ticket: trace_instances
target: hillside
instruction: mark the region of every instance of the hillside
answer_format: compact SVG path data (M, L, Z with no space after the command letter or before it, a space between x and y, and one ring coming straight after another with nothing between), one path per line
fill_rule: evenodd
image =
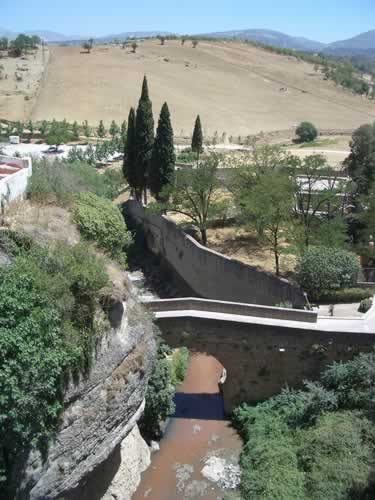
M64 119L81 122L87 119L90 124L95 125L102 119L107 123L114 119L119 122L126 118L130 107L137 104L143 75L147 73L155 116L166 99L171 110L173 123L176 135L190 135L196 114L201 114L205 134L212 134L216 131L230 135L245 135L258 132L289 129L304 119L311 120L319 127L327 129L350 129L375 119L375 103L341 90L331 82L324 81L322 75L315 73L312 65L290 57L277 55L239 42L201 42L195 50L187 42L183 48L179 41L167 41L165 47L153 39L140 44L136 54L118 47L106 46L96 47L91 54L82 54L80 47L51 47L51 58L45 82L33 111L32 120L53 119Z
M375 29L367 32L363 33L349 39L335 42L329 45L328 50L338 50L336 49L351 51L349 50L358 51L366 51L371 50L375 51Z
M232 38L240 40L249 40L264 44L271 45L283 48L294 49L304 51L317 51L321 50L326 46L323 43L302 37L291 36L287 34L277 31L265 29L248 29L244 30L236 30L220 32L210 33L207 36L220 39L221 38Z

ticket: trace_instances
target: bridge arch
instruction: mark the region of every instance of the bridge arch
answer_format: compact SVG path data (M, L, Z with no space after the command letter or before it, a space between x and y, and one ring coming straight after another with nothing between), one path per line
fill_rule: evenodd
M206 353L215 357L227 369L227 379L222 388L225 410L227 414L242 402L254 403L278 394L283 387L300 388L305 380L316 380L327 365L336 360L347 361L357 353L373 350L375 338L374 329L370 329L364 320L347 320L347 324L352 325L352 331L331 330L341 321L331 323L330 330L325 323L302 321L280 319L205 311L206 305L200 299L180 299L183 301L192 300L192 309L165 310L169 302L178 304L178 298L173 301L156 301L148 307L154 310L156 322L159 327L166 342L173 348L185 346L192 352ZM276 310L275 314L286 314L287 310ZM222 310L222 302L215 305ZM155 312L158 307L164 311ZM292 316L299 311L291 311Z

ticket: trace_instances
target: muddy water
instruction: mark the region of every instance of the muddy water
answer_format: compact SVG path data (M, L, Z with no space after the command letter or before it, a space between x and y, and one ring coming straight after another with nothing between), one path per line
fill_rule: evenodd
M202 354L192 354L190 359L187 375L184 382L178 389L176 396L176 412L169 425L165 436L160 443L160 451L153 453L151 466L144 472L140 485L132 500L142 500L146 498L153 500L166 500L205 499L210 500L223 498L224 490L218 483L204 477L201 472L207 460L213 456L225 459L227 464L237 464L241 445L239 437L224 416L223 401L218 388L218 381L222 372L222 367L215 358Z

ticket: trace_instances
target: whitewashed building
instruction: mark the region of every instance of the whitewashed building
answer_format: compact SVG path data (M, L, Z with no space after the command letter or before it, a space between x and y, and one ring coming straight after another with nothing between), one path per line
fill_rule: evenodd
M16 200L24 198L27 190L28 179L32 173L32 160L28 157L23 158L9 157L4 155L0 155L0 210L3 210L7 205Z

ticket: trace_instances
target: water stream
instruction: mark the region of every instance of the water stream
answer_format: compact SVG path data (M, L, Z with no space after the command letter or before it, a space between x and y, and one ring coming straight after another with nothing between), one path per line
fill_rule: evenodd
M178 387L175 398L176 408L175 414L170 420L165 434L160 443L160 450L153 453L151 466L143 473L141 483L137 491L133 496L133 500L192 500L199 499L216 500L224 498L225 491L234 488L239 481L239 473L238 460L241 447L241 441L238 435L224 415L224 406L218 383L222 373L223 367L215 358L204 353L191 354L186 377L182 385ZM155 267L142 268L148 278L146 280L141 269L130 271L130 278L136 286L141 301L162 296L181 296L181 292L168 284L166 293Z

